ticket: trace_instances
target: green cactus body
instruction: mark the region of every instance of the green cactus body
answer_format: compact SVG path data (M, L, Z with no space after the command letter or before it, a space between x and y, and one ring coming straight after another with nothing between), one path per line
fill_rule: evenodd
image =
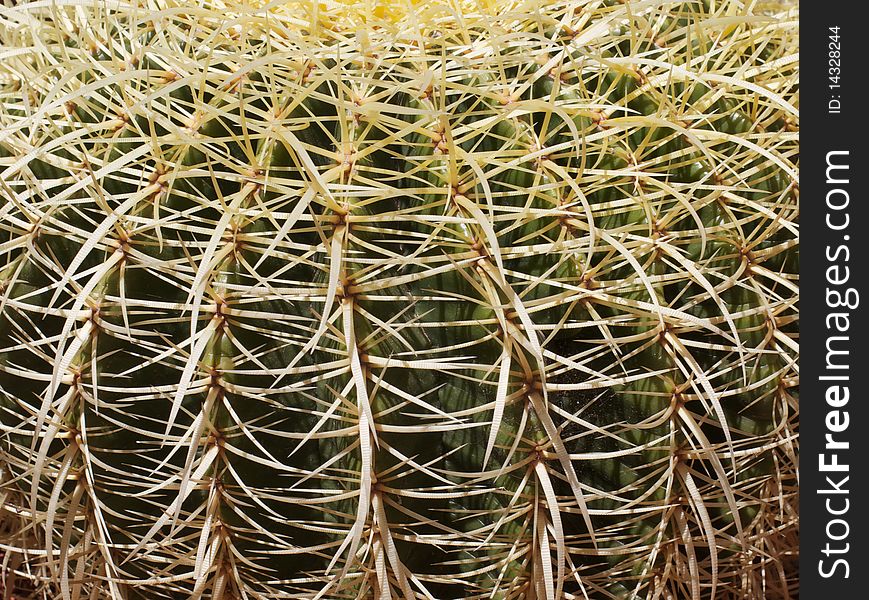
M39 598L166 598L703 599L796 598L797 108L795 11L749 14L736 2L702 2L424 3L412 14L397 3L210 3L198 8L162 0L139 8L90 2L7 9L0 26L0 163L0 532L15 584Z

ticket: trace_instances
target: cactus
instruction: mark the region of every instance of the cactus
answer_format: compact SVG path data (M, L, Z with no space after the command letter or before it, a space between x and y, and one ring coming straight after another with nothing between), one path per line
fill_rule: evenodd
M5 583L40 598L86 599L385 598L537 599L796 598L798 107L796 9L726 0L410 2L113 2L57 0L0 9L0 520Z

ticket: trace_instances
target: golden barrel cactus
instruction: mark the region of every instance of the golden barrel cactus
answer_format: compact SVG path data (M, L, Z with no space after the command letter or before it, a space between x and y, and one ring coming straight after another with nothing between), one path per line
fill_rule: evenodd
M796 9L731 0L319 1L44 0L0 8L0 544L6 588L37 599L196 599L782 599L796 597L798 90Z

